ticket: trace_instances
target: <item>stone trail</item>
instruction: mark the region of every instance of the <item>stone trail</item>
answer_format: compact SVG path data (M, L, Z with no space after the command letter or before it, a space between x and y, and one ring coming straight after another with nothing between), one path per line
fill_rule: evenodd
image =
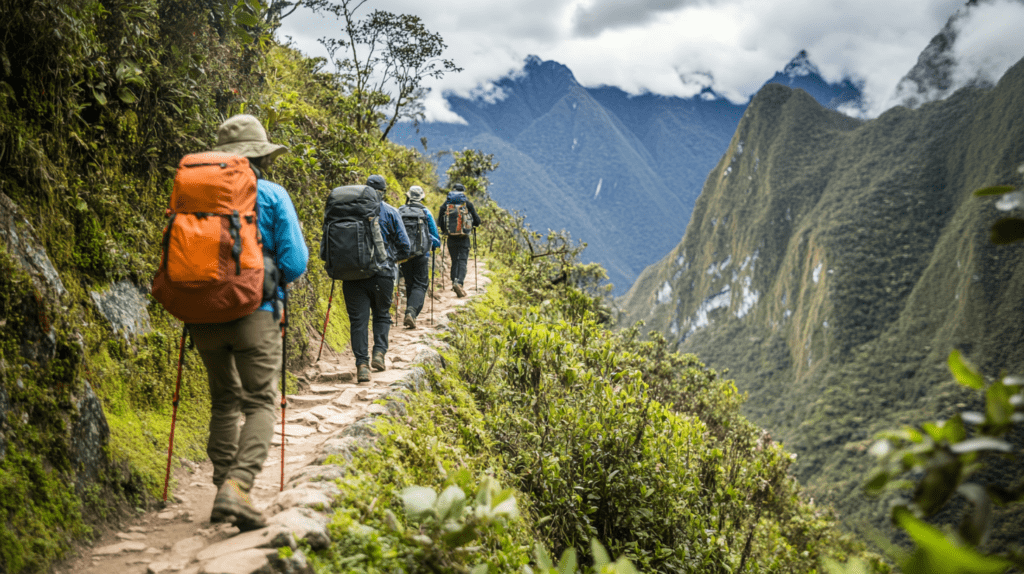
M278 574L306 574L312 571L296 542L304 540L315 550L331 544L327 526L331 501L340 491L333 480L345 476L341 466L322 464L330 453L349 457L354 449L368 443L363 427L376 416L388 414L388 406L374 402L395 391L422 389L423 371L415 365L426 363L439 364L436 336L447 322L447 315L483 291L490 280L482 264L478 278L471 263L466 280L468 296L460 299L451 291L446 269L441 269L447 290L435 289L434 323L430 326L430 295L414 329L408 331L399 323L392 325L386 372L374 372L370 383L356 384L352 350L338 354L325 346L320 362L297 374L302 392L289 396L283 435L279 418L264 471L257 477L252 493L254 503L268 519L269 527L241 534L231 525L208 522L216 492L212 482L212 465L207 461L199 465L182 459L182 468L176 472L177 486L165 509L149 512L122 525L122 531L107 533L79 555L54 569L54 574ZM285 487L280 490L282 440L285 447ZM297 550L287 559L278 558L278 547L287 546ZM319 333L309 333L311 354L319 347ZM473 288L475 278L479 281L479 291Z

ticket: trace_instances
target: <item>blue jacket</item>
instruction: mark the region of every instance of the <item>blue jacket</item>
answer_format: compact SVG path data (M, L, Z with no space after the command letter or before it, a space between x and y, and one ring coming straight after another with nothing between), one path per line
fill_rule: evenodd
M408 259L411 246L405 228L398 210L381 200L379 224L384 242L388 253L388 261L387 268L390 272L390 277L397 277L397 269L395 262Z
M446 234L448 233L446 226L447 224L444 215L446 209L449 204L456 204L466 203L473 221L473 226L476 227L481 224L481 220L477 213L473 204L468 199L464 192L450 191L445 201L441 206L439 210L440 232Z
M261 234L265 251L272 254L283 277L285 283L290 283L296 280L306 271L308 262L308 249L304 240L295 208L286 190L280 185L260 178L257 183L258 225ZM260 305L260 310L272 311L272 303L268 301ZM283 292L278 287L278 296L283 298Z

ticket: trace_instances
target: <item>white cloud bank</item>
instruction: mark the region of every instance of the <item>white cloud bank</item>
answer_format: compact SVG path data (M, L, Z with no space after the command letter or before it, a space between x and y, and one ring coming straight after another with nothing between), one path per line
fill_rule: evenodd
M445 54L466 70L431 85L435 89L427 104L428 120L454 121L439 95L443 90L468 95L521 68L527 54L566 64L584 86L613 85L632 93L650 92L681 97L693 96L708 86L736 103L744 102L770 77L785 66L801 49L806 49L827 80L836 81L849 77L862 83L873 116L890 104L897 81L913 67L921 51L956 11L964 6L964 0L645 0L505 0L501 2L481 0L370 0L362 10L380 9L419 15L430 30L441 33L449 47ZM956 49L964 79L979 68L994 79L1024 55L1024 44L1018 37L1024 26L1024 3L1020 0L984 0L964 23ZM295 46L311 55L324 54L316 39L325 36L338 36L338 23L301 10L285 21L278 35L293 37Z

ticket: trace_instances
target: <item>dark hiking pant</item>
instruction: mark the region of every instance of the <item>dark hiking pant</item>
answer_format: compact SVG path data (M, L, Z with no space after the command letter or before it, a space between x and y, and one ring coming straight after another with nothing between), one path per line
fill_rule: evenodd
M405 281L405 291L407 304L405 313L411 313L415 319L422 310L426 293L429 287L430 253L410 259L401 265L401 271Z
M207 370L212 405L207 452L214 467L213 480L218 487L231 477L250 489L267 456L276 417L275 401L277 397L276 382L280 374L282 358L282 342L279 322L274 320L271 312L259 310L247 316L227 323L189 325L189 331ZM243 426L239 429L239 420L242 413L246 416Z
M452 263L451 266L450 277L453 283L463 284L467 273L469 256L471 247L471 236L448 236L447 239L448 248Z
M373 344L373 352L387 353L388 347L388 337L391 324L390 309L394 292L394 278L386 275L377 275L367 279L342 282L343 292L350 325L351 344L357 365L370 363L368 348L368 325L372 316Z

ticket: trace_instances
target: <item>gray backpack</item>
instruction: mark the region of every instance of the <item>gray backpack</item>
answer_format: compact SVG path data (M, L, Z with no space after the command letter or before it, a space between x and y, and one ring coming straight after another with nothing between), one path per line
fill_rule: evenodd
M410 258L420 256L429 252L432 244L429 232L429 226L424 206L416 202L411 202L401 206L398 210L401 217L410 242Z

